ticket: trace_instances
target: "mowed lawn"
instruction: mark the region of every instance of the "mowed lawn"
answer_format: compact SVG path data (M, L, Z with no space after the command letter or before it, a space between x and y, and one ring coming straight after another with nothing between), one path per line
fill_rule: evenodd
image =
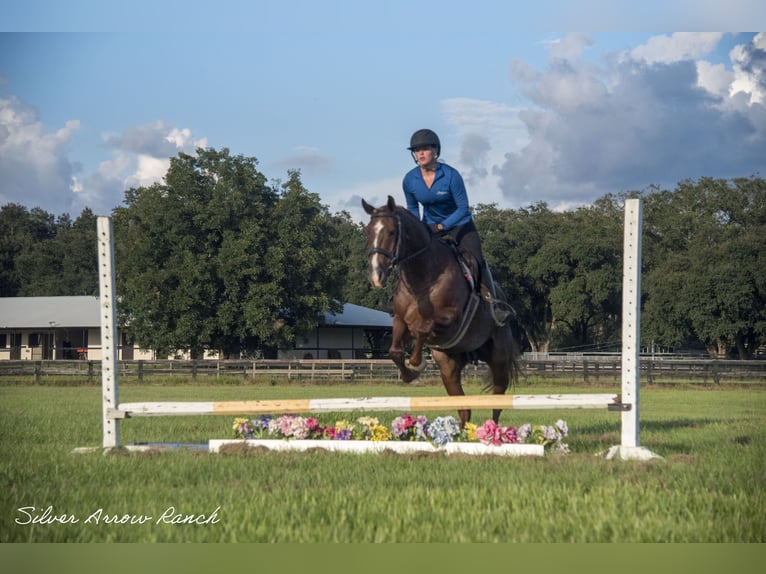
M72 448L101 443L100 386L0 385L0 542L699 542L766 542L766 392L758 389L641 389L641 443L664 458L644 462L610 461L595 455L620 442L620 413L588 410L505 411L500 424L551 424L560 418L568 421L570 454L522 458L381 454L332 454L327 452L210 454L193 450L138 454L72 454ZM291 398L444 395L441 385L361 384L314 385L204 384L140 385L121 384L121 401L286 399ZM139 418L121 422L122 443L145 441L205 443L212 438L231 438L233 416ZM518 386L514 394L620 391L608 388ZM366 413L388 423L400 413ZM323 423L356 416L347 413L322 417ZM490 412L474 411L474 422L482 423ZM480 393L479 383L468 386L467 393Z

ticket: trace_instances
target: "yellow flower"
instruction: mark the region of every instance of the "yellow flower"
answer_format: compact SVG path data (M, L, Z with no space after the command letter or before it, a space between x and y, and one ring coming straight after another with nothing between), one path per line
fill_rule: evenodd
M366 427L370 427L370 428L374 426L379 425L379 420L374 417L365 416L357 419L357 422L361 425Z
M345 429L353 430L355 425L346 420L339 420L341 421L336 421L335 428L339 431Z
M241 418L235 418L234 424L233 426L233 430L237 431L239 429L240 425L244 424L248 422L248 419L239 417Z
M464 427L465 432L466 430L467 439L470 441L475 441L476 437L477 425L473 423L467 422Z
M390 438L390 434L388 429L385 425L376 424L370 427L371 440L376 441L388 441Z

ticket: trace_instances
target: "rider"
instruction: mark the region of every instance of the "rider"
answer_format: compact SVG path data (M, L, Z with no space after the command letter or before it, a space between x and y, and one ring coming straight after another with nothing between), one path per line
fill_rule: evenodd
M457 244L471 252L476 259L479 267L479 280L483 297L489 302L496 322L505 324L510 314L506 308L499 306L493 279L483 255L480 239L472 218L466 188L461 175L456 169L445 163L437 161L441 151L440 141L436 133L429 129L420 129L411 136L409 149L417 166L405 174L402 184L408 210L420 219L419 206L423 207L422 221L427 224L433 235L450 234Z

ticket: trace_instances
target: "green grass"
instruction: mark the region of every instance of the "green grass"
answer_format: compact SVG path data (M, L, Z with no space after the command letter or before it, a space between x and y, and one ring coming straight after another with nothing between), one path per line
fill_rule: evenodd
M186 451L126 455L70 454L73 447L101 444L99 386L2 386L0 398L0 542L672 542L766 542L764 491L766 482L766 395L762 390L641 389L641 443L665 458L646 462L608 461L593 455L619 443L619 414L599 411L505 411L502 424L551 423L561 417L569 422L571 454L538 458L466 457L434 455L291 453L210 454ZM382 384L354 385L127 385L120 387L121 401L222 400L403 395L443 395L441 386ZM122 441L199 442L230 436L233 417L134 418L121 424ZM76 524L16 524L27 517L17 509L32 506L79 518ZM218 507L216 525L156 524L156 519L171 506L177 513L209 515ZM84 524L86 518L99 509L110 515L148 515L154 519L144 524ZM611 389L534 387L514 389L514 393L607 392ZM474 411L474 422L483 422L490 412ZM388 422L397 413L371 413ZM480 392L475 383L468 392Z

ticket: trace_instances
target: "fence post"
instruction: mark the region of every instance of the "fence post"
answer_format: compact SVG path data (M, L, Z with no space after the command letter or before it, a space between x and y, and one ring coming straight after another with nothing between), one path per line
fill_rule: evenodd
M144 360L139 360L138 363L138 378L139 382L143 382L144 364Z

